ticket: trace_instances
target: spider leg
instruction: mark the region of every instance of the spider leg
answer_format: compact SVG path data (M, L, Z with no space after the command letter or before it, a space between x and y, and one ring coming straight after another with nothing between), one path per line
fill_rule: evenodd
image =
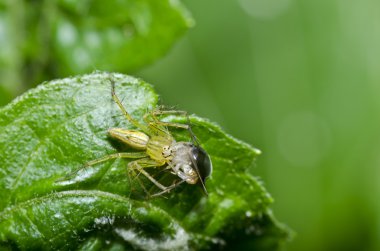
M157 197L163 194L168 193L173 189L179 185L184 182L184 180L180 180L179 182L174 183L174 184L167 187L163 185L160 183L147 172L143 168L150 167L154 167L161 166L165 163L161 163L156 161L149 158L143 158L131 162L128 164L128 168L132 170L135 170L142 174L147 178L156 186L162 190L162 191L155 194L151 195L147 193L149 197ZM143 188L145 192L146 190L142 183L141 184Z
M143 158L147 156L148 155L144 152L123 152L119 153L116 153L107 155L97 159L93 160L90 161L85 164L84 167L92 166L98 164L112 159L123 158Z
M150 131L148 127L147 126L140 123L129 114L125 108L117 95L115 91L115 82L111 80L111 94L113 99L120 109L125 117L126 117L126 119L136 127L140 129L146 133L150 133Z
M141 174L139 173L136 174L136 171L134 169L128 168L127 170L128 181L130 185L130 196L132 192L132 190L134 190L132 186L132 180L137 180L138 183L143 190L144 190L145 194L148 194L149 196L149 193L145 186L138 177ZM133 175L133 179L131 179L130 174L131 172Z
M186 117L189 123L189 118L187 112L183 111L171 110L161 111L163 110L155 110L150 113L150 114L155 123L162 126L166 126L179 128L186 129L188 130L190 126L188 122L188 124L184 124L171 122L164 122L158 119L158 116L163 115L181 115Z
M148 126L151 131L158 135L166 136L169 137L173 137L167 128L168 127L174 127L179 128L186 129L190 131L189 126L189 125L178 123L164 122L159 120L157 116L167 114L181 114L185 116L186 112L180 111L169 111L153 110L155 111L147 112L143 117L143 119Z
M128 168L132 170L135 170L142 174L147 178L155 185L162 190L166 190L168 188L157 181L157 180L152 177L149 173L144 170L144 168L149 167L154 167L161 166L165 163L158 162L152 159L148 158L143 158L131 162L128 164Z
M55 182L58 182L70 179L72 177L78 173L80 171L94 165L113 159L122 158L143 158L147 156L148 155L144 152L123 152L121 153L117 153L106 155L100 158L92 160L84 164L81 168L77 169L70 173L56 180Z
M145 115L144 118L145 122L150 125L155 124L164 128L169 127L181 128L182 129L188 130L190 136L194 144L199 146L199 142L192 130L189 116L186 111L174 110L163 110L165 111L159 110L155 110ZM163 115L177 115L185 116L187 120L187 124L178 123L172 122L164 122L158 119L158 116ZM153 122L152 122L147 118L149 114L151 119L152 118Z

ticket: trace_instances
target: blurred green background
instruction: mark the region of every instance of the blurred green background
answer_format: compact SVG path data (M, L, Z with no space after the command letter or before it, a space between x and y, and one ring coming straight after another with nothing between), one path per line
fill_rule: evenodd
M197 23L166 57L137 74L148 81L155 84L165 104L171 104L216 121L231 134L250 143L264 152L252 172L262 178L275 200L273 207L276 217L287 224L297 232L297 237L288 246L288 250L380 250L380 153L380 1L369 0L361 1L326 0L313 1L295 0L272 0L198 1L188 0L184 3L189 8Z
M134 74L155 85L163 103L209 118L218 123L231 134L264 151L252 173L261 177L267 188L275 199L273 209L276 217L296 231L297 237L287 246L287 250L380 250L380 168L380 132L380 2L373 0L354 1L332 0L307 1L303 0L257 0L205 1L185 0L184 3L193 15L196 25L185 34L164 57L148 67L136 71L134 66L124 71ZM67 53L74 50L69 46L63 48L59 41L55 44L45 44L50 40L48 31L42 38L33 36L33 31L16 29L21 16L26 22L38 19L39 15L26 14L26 1L13 1L0 1L0 22L0 83L0 104L5 104L14 95L32 86L41 79L50 80L47 76L64 77L71 74L77 68L71 64ZM80 12L73 1L61 1L65 16L69 18ZM41 44L41 40L49 49L53 48L66 67L54 66L54 57L45 54L46 47L39 48L32 43ZM89 43L95 51L104 50L98 58L106 57L108 51L114 49L113 44L106 40L107 49L102 49L102 40L99 44ZM155 58L146 57L145 62L152 62L168 49L172 38L168 38L167 43L161 48L155 48ZM180 19L175 12L166 21L158 25L162 32L171 22L178 24ZM122 60L116 69L104 59L104 68L94 66L94 70L122 70ZM181 24L169 34L181 35L190 22L184 20ZM137 23L137 33L143 34L146 30L146 23L138 17L133 22ZM22 66L18 58L19 50L27 51L27 66ZM45 1L43 11L51 14L52 2ZM11 21L13 29L6 30L4 20ZM29 47L16 42L22 40L31 41ZM163 41L159 34L155 34L152 41ZM31 68L32 60L39 55L38 63ZM52 28L40 25L35 27L41 31ZM23 82L24 86L13 86L11 81L19 83ZM137 53L144 54L144 48L136 48ZM94 35L96 30L86 36L84 41ZM79 26L87 27L85 22L78 22ZM69 23L65 31L72 31ZM38 6L38 0L29 3ZM41 74L46 70L52 74ZM141 6L134 6L138 12ZM84 42L83 48L89 48ZM23 76L14 73L23 72Z

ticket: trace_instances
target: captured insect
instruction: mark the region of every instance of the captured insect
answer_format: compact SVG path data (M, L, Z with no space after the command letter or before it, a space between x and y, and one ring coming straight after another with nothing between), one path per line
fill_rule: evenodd
M141 173L162 191L151 196L154 197L167 193L177 186L185 182L189 184L199 184L206 195L208 194L205 185L206 178L210 177L212 170L212 164L209 155L198 143L190 127L190 123L186 124L163 122L157 118L161 115L167 115L176 114L185 115L189 119L185 112L181 111L168 111L154 110L147 113L143 116L144 124L140 123L129 114L116 94L115 89L115 83L111 80L111 90L112 98L128 121L138 129L134 130L119 128L112 128L108 130L110 136L142 152L123 152L111 154L88 162L83 167L88 167L113 159L122 158L137 159L128 163L127 168L129 171ZM169 186L164 186L145 170L145 168L161 167L165 170L179 177L178 181ZM192 142L177 142L167 127L172 127L185 129L189 131Z

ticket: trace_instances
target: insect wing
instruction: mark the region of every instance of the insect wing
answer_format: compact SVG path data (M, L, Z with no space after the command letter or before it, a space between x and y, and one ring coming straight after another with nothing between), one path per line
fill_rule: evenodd
M198 146L194 146L191 150L190 157L191 160L194 168L199 178L202 188L206 195L208 195L208 193L205 186L205 182L206 178L210 176L212 172L212 164L208 154L207 154L205 150Z

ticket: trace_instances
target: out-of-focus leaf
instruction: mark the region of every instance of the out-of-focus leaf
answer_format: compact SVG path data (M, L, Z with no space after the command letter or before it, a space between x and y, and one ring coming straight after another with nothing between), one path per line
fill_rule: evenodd
M104 155L122 150L133 151L107 137L107 129L114 127L134 128L123 116L110 96L110 82L115 81L117 92L126 108L135 118L142 120L143 113L157 106L157 97L151 86L140 80L120 74L96 73L87 75L45 83L25 94L0 110L0 192L2 196L0 203L0 244L4 247L27 249L32 248L92 249L97 250L116 248L123 250L134 248L145 250L168 250L205 249L217 246L233 247L235 241L263 250L272 250L282 244L289 234L288 230L274 220L268 208L272 199L257 179L247 172L259 152L250 146L227 135L217 126L203 119L194 116L190 117L194 133L212 159L214 171L206 185L210 196L205 196L198 186L183 184L166 196L148 200L142 198L138 181L142 182L149 191L155 188L149 180L128 178L125 159L110 161L84 169L68 179L55 182L61 177L82 166L85 162ZM172 130L177 140L190 140L187 131ZM155 177L164 183L174 176L160 171ZM166 117L167 120L185 122L183 117Z
M9 92L4 86L0 85L0 106L2 106L6 104L12 100L12 94L10 93Z
M97 0L81 1L62 0L48 1L21 1L9 1L0 3L0 83L13 93L19 92L27 86L33 85L47 79L98 70L106 70L128 72L138 69L150 63L164 55L173 44L194 22L187 11L178 0L136 0L120 1L116 0L104 1Z
M58 70L64 74L71 74L81 72L87 72L94 69L109 70L115 70L124 72L134 70L153 61L161 56L172 46L173 42L191 26L193 22L184 8L180 5L179 1L165 0L158 1L152 0L119 1L115 0L107 1L94 0L88 1L81 1L59 0L56 9L58 15L54 18L53 27L53 33L54 53L62 64Z

